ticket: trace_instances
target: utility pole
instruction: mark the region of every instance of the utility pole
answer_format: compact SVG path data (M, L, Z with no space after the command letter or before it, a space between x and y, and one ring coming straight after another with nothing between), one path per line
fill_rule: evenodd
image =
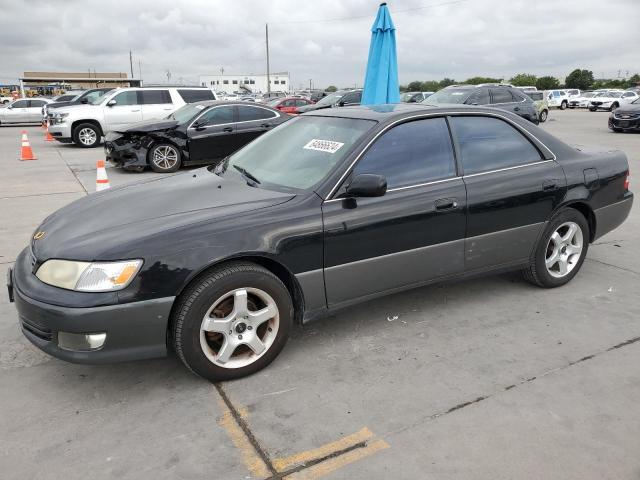
M141 65L141 61L140 58L138 63L139 69L139 75L140 83L142 86L142 80Z
M266 55L267 77L267 91L268 95L271 91L270 80L270 74L269 53L269 42L268 27L268 23L265 23L266 45Z
M309 90L312 91L312 79L309 79Z
M224 67L221 67L220 69L221 75L224 75Z
M130 64L131 78L134 78L133 66L132 57L132 52L130 49Z

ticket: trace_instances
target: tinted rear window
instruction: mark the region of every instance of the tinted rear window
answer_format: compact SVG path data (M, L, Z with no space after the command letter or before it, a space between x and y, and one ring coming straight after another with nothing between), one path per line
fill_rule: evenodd
M144 90L138 92L140 96L140 104L171 104L172 102L169 92L166 90Z
M215 100L215 96L211 90L205 89L190 90L184 89L177 89L178 93L186 103L192 103L202 101L211 100Z

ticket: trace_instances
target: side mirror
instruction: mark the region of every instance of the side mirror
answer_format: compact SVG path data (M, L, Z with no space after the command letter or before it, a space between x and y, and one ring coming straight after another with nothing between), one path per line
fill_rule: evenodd
M191 127L197 130L202 130L206 124L206 122L204 121L198 120L200 121L196 121Z
M81 102L83 104L87 104L88 102L89 101L85 98L86 99L82 99Z
M9 104L11 105L9 105L5 108L9 109L13 109L14 108L13 105Z
M346 189L347 195L353 197L377 197L385 195L387 188L387 182L384 176L373 174L360 174L353 178L353 179Z
M342 100L338 102L338 106L340 107L344 107L345 106L345 102Z
M117 104L116 100L114 99L110 100L109 100L106 105L110 107L111 107Z

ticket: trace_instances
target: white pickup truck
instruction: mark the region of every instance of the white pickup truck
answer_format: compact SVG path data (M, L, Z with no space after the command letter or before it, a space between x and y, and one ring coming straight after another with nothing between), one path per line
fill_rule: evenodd
M63 143L74 143L80 147L89 148L99 146L102 137L107 133L122 128L126 125L144 120L163 118L187 103L208 100L217 100L213 90L203 87L137 87L135 88L119 88L99 98L93 103L63 107L53 110L49 115L49 131L54 138Z
M0 104L6 105L14 100L14 98L10 96L0 96Z

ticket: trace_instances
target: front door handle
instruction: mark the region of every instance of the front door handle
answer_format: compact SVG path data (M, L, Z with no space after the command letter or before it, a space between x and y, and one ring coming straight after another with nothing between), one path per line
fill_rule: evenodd
M221 131L229 133L233 131L233 128L231 127L226 127Z
M543 182L543 191L553 191L558 189L558 180L556 179L548 179L544 181Z
M519 107L515 107L514 110L515 111L519 111L520 110Z
M131 110L131 112L138 112L141 110L139 109L133 109L135 110Z
M456 198L442 198L444 199L439 199L434 202L436 211L443 211L450 210L454 209L458 207L458 203Z
M271 124L264 123L260 125L262 128L270 128L271 126Z

